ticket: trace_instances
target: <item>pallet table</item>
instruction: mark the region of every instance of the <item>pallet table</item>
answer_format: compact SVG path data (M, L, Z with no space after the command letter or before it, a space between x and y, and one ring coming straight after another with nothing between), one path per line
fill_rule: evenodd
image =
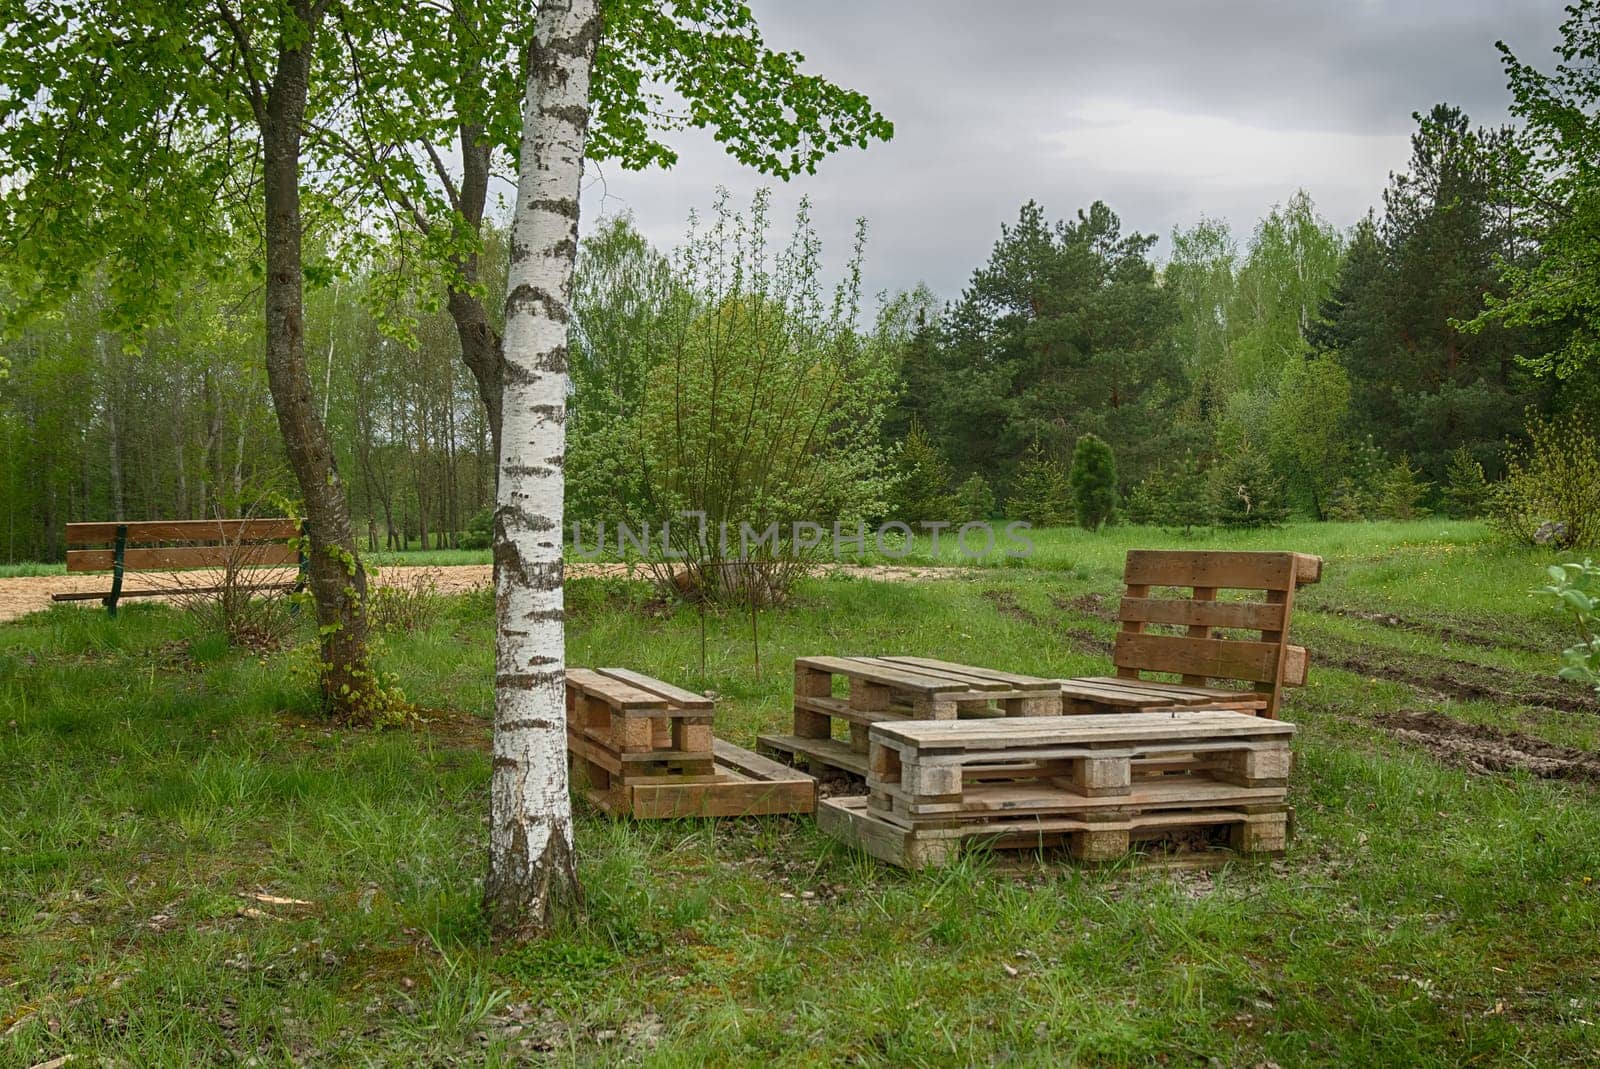
M873 724L918 720L945 720L1058 715L1062 712L1061 682L928 658L894 656L886 657L806 657L795 660L793 735L759 735L758 749L798 762L805 761L813 773L832 768L864 779L867 771L868 733ZM843 725L844 737L834 738L834 722ZM842 682L843 696L835 696L835 681Z
M828 799L818 805L818 824L825 832L908 869L946 863L977 842L998 849L1031 849L1064 844L1080 860L1105 861L1127 856L1133 841L1226 825L1235 851L1248 854L1277 853L1285 847L1290 809L1285 805L1294 725L1232 710L1175 709L1136 717L1108 714L978 721L879 723L871 728L867 797Z
M815 804L815 781L807 775L713 736L714 700L626 669L568 669L566 692L568 750L576 784L595 805L613 815L646 818L748 815L813 812Z

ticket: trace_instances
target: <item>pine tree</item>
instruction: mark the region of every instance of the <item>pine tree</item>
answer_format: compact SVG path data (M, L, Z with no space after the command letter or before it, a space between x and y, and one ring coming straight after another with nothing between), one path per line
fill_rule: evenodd
M900 451L899 476L891 501L894 519L911 524L949 519L954 505L948 490L951 480L949 465L927 435L919 421L913 420Z
M1421 479L1421 471L1412 467L1409 456L1402 454L1399 460L1386 473L1379 486L1379 508L1386 518L1398 520L1408 520L1426 516L1429 510L1421 506L1421 502L1433 484Z
M992 517L996 509L996 497L991 487L981 474L974 473L958 487L954 497L954 518L963 521L973 521L986 520Z
M1088 433L1078 440L1069 478L1078 525L1092 531L1111 521L1116 503L1116 476L1114 455L1109 445L1097 436Z
M1469 448L1463 445L1453 452L1447 471L1447 486L1444 491L1450 514L1456 518L1470 519L1483 515L1488 501L1490 490L1483 467L1476 459Z
M1218 523L1230 527L1275 527L1287 518L1288 511L1283 502L1283 490L1265 456L1246 440L1214 469L1210 483L1212 504Z
M1021 464L1006 507L1007 518L1025 521L1037 527L1061 526L1069 521L1069 490L1066 474L1057 460L1036 440L1030 447Z

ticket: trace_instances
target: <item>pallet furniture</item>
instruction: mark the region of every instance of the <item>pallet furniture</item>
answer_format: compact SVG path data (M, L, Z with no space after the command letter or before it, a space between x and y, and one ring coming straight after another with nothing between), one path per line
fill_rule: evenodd
M125 522L87 522L66 524L66 569L69 574L111 571L112 577L109 591L52 593L53 602L100 600L113 617L120 599L223 592L225 586L157 587L129 590L123 586L126 571L169 571L295 567L296 574L293 582L271 577L259 583L240 583L252 590L298 590L304 585L306 562L302 548L303 524L289 518Z
M807 764L813 774L830 768L859 777L867 775L868 729L875 724L899 721L1058 715L1062 707L1060 681L974 667L930 658L891 656L887 657L803 657L794 661L794 734L757 736L758 750ZM842 682L843 696L835 696L835 680ZM843 738L834 738L835 723L840 724Z
M1289 644L1289 628L1296 588L1320 580L1322 561L1320 557L1290 552L1176 551L1133 550L1126 555L1124 578L1127 589L1118 609L1120 628L1112 654L1116 675L1062 680L1066 714L1163 709L1177 706L1233 708L1276 719L1283 688L1306 683L1308 658L1305 648ZM1219 600L1220 591L1248 591L1250 600ZM1180 588L1175 596L1161 596L1162 588ZM1148 672L1167 676L1165 680L1144 678Z
M817 822L825 832L893 864L911 869L947 863L972 846L1033 850L1064 844L1081 861L1108 861L1125 857L1135 841L1226 827L1233 849L1243 854L1273 854L1285 849L1290 811L1285 803L1294 725L1233 710L1174 709L1146 716L1116 714L968 721L878 723L870 731L868 797L832 798L818 803Z
M810 776L713 737L714 701L631 670L571 668L566 673L567 738L574 783L598 807L615 816L642 818L725 816L813 812L815 804L815 782Z

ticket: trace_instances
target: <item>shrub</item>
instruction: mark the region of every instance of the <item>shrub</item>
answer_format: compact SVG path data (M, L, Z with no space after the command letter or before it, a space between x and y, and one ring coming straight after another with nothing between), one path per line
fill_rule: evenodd
M974 473L958 487L954 498L955 518L964 521L986 520L992 518L996 510L996 497L991 487L981 474Z
M1069 480L1077 522L1084 529L1094 530L1111 521L1116 503L1116 476L1114 455L1109 445L1094 434L1086 434L1078 439Z
M1482 466L1467 446L1463 445L1453 452L1446 473L1447 481L1444 493L1449 514L1454 518L1467 519L1477 518L1483 514L1489 498L1490 489Z
M493 508L486 507L473 515L468 521L467 529L460 538L459 545L461 549L486 549L491 547L493 538Z
M1563 651L1559 678L1588 684L1600 692L1600 566L1587 558L1581 563L1570 563L1550 567L1547 571L1553 583L1538 591L1558 598L1561 609L1571 617L1579 636L1577 644Z
M442 605L437 585L441 574L436 568L424 568L409 573L390 584L378 585L379 573L372 572L367 599L367 614L370 627L381 633L410 633L430 627L438 617Z
M894 356L906 318L902 304L886 304L872 332L859 331L860 245L834 295L823 293L814 233L804 204L789 246L775 256L768 245L767 192L760 192L748 216L734 214L721 199L712 219L669 261L614 226L585 242L576 294L571 363L574 386L568 471L587 468L573 494L574 515L654 530L644 562L663 591L674 597L728 603L779 601L827 542L784 533L805 522L849 530L884 511L891 484L880 427L895 386ZM758 540L747 546L740 537L746 525ZM670 524L670 547L661 536L662 524Z
M1030 447L1020 466L1006 505L1007 518L1026 521L1038 527L1054 527L1069 522L1068 509L1069 488L1066 474L1057 460L1045 451L1037 439Z
M1217 522L1223 526L1243 528L1276 526L1287 518L1288 511L1283 498L1283 491L1266 458L1248 442L1244 441L1226 458L1213 469L1210 481L1211 504Z
M948 465L919 422L914 420L900 448L897 467L897 476L891 496L891 519L913 524L928 521L948 520L951 516L954 504L948 491L951 475Z
M1550 544L1569 549L1590 550L1600 547L1600 447L1591 428L1575 416L1551 421L1536 416L1529 419L1527 444L1511 447L1506 478L1491 490L1489 510L1491 523L1505 535L1521 543Z
M1412 467L1408 456L1402 454L1400 458L1384 475L1378 484L1378 508L1385 518L1397 520L1408 520L1426 516L1429 511L1420 504L1433 484L1419 478L1422 472Z

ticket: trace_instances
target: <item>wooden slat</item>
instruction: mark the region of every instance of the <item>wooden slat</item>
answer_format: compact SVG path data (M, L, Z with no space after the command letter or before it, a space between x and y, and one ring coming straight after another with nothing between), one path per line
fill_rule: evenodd
M897 659L874 657L851 658L862 666L907 673L934 681L952 681L963 684L968 690L1002 692L1014 689L1012 684L970 668L955 671L906 665Z
M1287 686L1305 686L1307 681L1309 656L1305 647L1293 645L1285 646L1285 651L1282 683Z
M255 583L241 583L234 587L214 586L189 587L183 586L161 589L122 590L118 595L119 599L179 596L220 593L230 590L246 590L252 592L288 590L296 589L300 584L296 582ZM58 602L100 600L111 595L109 590L88 592L59 592L51 594L51 600Z
M1137 693L1165 700L1187 700L1195 702L1235 703L1255 699L1264 705L1267 699L1265 695L1231 689L1168 683L1162 681L1142 680L1136 684ZM1063 680L1064 691L1070 694L1079 692L1080 687L1086 694L1089 688L1097 686L1101 687L1134 690L1127 681L1113 677L1086 677L1081 679Z
M641 690L659 695L675 705L685 709L714 709L715 703L713 699L686 690L635 671L623 668L599 668L601 674L629 684Z
M668 704L667 699L587 668L567 668L566 680L568 687L575 687L587 695L598 699L614 709L625 712L637 711L648 715L648 711L665 710Z
M876 725L873 737L899 741L926 751L949 746L995 748L1109 742L1135 745L1149 741L1209 740L1241 737L1260 738L1293 736L1296 729L1292 722L1268 720L1239 712L1215 710L1174 710L1170 715L1134 716L1113 713L1066 717L1032 717L945 721L906 721Z
M1171 625L1217 627L1256 630L1280 630L1284 623L1284 605L1261 602L1228 602L1173 599L1124 597L1120 603L1118 620Z
M894 668L868 663L861 658L845 657L801 657L794 662L798 668L809 668L885 684L901 689L928 694L958 692L974 689L963 681L933 677L902 668Z
M1295 554L1283 552L1202 551L1167 551L1133 550L1126 555L1124 582L1131 586L1170 586L1265 590L1283 590L1296 584L1299 565Z
M876 659L918 669L929 669L939 672L947 672L958 676L980 678L1012 684L1020 687L1035 688L1047 685L1053 681L1048 679L972 666L968 666L933 658L894 656Z
M298 522L287 518L257 518L253 519L226 519L159 521L136 521L127 523L129 545L167 541L220 541L229 542L288 539L299 535ZM114 542L118 525L115 521L66 523L66 542L69 547Z
M130 571L180 570L224 567L233 561L244 567L298 565L298 552L288 544L268 544L241 546L179 546L127 549L124 554L124 567ZM70 550L67 554L67 569L68 573L109 571L114 567L114 551L110 549Z
M1278 677L1279 645L1275 643L1191 638L1187 637L1125 632L1118 635L1113 651L1113 663L1121 670L1128 669L1176 673L1182 675L1273 683Z

